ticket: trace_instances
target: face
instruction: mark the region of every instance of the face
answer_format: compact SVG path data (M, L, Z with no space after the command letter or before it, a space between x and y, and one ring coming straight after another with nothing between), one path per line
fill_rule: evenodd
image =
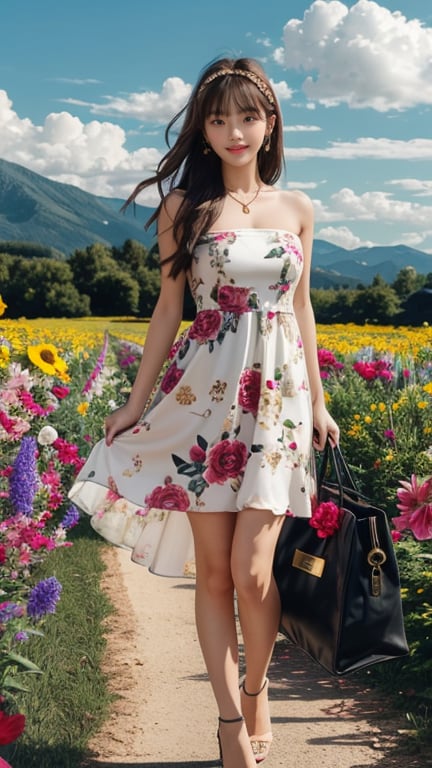
M225 164L243 165L256 158L266 136L272 131L275 117L267 118L265 114L254 111L241 111L232 109L228 114L210 114L206 119L204 129L205 138L213 150Z

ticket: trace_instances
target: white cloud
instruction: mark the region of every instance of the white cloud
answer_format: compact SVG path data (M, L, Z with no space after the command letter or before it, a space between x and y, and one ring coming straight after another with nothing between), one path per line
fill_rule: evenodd
M283 127L283 132L318 132L323 131L321 127L314 125L304 125L298 124L300 125L288 125Z
M178 77L170 77L164 81L161 92L148 91L128 94L124 96L106 96L103 104L68 98L62 99L63 103L82 106L86 106L93 115L113 116L125 118L129 118L156 123L166 123L186 105L193 87ZM277 85L283 90L283 86L289 90L287 84L283 81ZM288 96L279 98L290 98Z
M310 73L303 82L303 89L307 97L330 107L344 102L353 108L370 107L380 112L405 109L420 104L432 104L432 28L426 27L417 19L408 20L400 11L393 12L371 0L360 0L349 8L338 0L315 0L305 12L302 20L293 18L284 26L284 45L274 52L274 59L284 67Z
M348 227L344 226L335 227L329 226L320 230L315 233L315 238L322 239L349 250L361 247L371 247L376 244L368 240L363 240L352 232Z
M280 101L287 100L291 99L294 92L288 85L285 81L281 81L277 82L270 80L272 86L278 100Z
M0 90L0 156L17 163L54 180L75 185L96 195L126 197L137 182L151 175L161 157L160 152L153 148L142 148L130 153L125 147L126 132L119 126L109 122L101 122L96 120L86 123L66 112L48 114L43 125L34 125L30 119L19 117L5 91ZM154 204L156 198L154 188L139 198L142 203Z
M396 179L385 182L388 185L396 186L411 193L417 197L425 197L432 196L432 180L425 180L409 178L402 179Z
M432 160L432 140L419 138L405 141L385 138L372 138L364 137L352 142L330 142L329 147L302 147L285 149L285 156L291 160L318 157L332 159L351 159L362 158L404 160Z
M78 78L57 77L50 80L57 82L68 84L77 85L92 85L101 84L102 81L97 79L89 78L82 79Z
M380 191L366 192L358 196L351 188L343 188L331 196L329 206L325 205L319 200L314 201L316 222L351 221L362 221L393 222L418 228L424 232L429 232L432 219L432 206L421 205L415 202L396 200L391 194Z
M309 182L293 181L289 181L286 185L286 189L315 189L319 186L319 182ZM320 183L325 183L324 181Z

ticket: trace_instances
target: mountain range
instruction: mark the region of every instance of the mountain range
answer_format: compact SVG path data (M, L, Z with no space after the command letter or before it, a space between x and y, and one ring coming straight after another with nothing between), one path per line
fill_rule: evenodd
M145 230L144 225L154 209L142 206L132 206L124 213L119 212L123 201L94 195L71 185L53 181L20 165L0 159L0 251L2 242L30 242L61 252L67 257L77 248L83 248L95 242L100 242L109 246L121 246L126 239L134 239L149 247L154 243L154 229ZM374 247L349 250L320 239L315 239L313 247L313 266L311 278L312 287L325 288L341 286L354 287L361 283L368 286L376 275L380 274L386 282L391 283L403 267L411 266L420 274L432 273L432 255L403 245Z

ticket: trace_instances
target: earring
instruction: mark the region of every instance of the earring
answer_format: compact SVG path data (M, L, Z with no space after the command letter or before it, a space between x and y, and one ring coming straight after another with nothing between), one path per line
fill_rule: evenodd
M203 138L203 154L206 155L207 155L212 151L210 146L207 142L205 138Z
M269 152L271 147L271 134L269 134L265 139L264 146L264 150L265 152Z

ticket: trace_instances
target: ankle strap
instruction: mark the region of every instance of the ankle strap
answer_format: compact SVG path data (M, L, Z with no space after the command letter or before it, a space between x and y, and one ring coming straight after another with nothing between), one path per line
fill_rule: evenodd
M226 719L219 716L218 720L222 723L233 723L240 722L244 720L244 718L242 715L232 719Z
M244 680L241 686L241 687L245 695L250 697L254 697L259 695L264 689L268 683L269 682L268 678L266 678L262 686L257 692L253 692L253 693L247 691L245 687L245 682Z

